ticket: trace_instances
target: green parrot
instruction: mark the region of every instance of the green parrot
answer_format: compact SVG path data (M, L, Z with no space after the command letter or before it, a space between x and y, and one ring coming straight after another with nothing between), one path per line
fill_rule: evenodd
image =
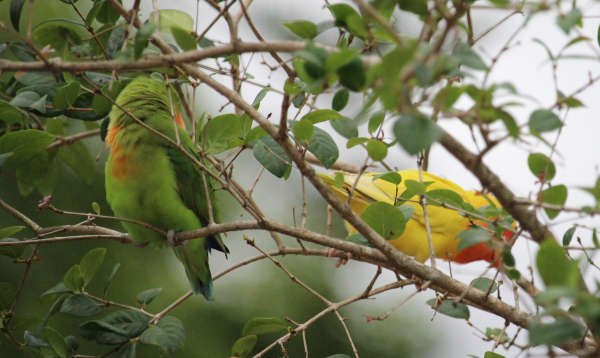
M109 149L109 154L105 169L106 198L117 217L140 221L169 233L165 236L157 231L132 222L121 223L136 243L160 247L168 245L170 236L175 232L198 229L208 224L209 212L208 200L215 209L211 180L207 183L210 197L206 196L205 177L181 150L165 139L141 125L135 118L180 144L191 155L198 157L180 114L176 109L176 96L170 96L163 82L147 77L137 77L121 91L109 115L108 131L105 140ZM207 299L212 299L212 279L207 255L212 248L226 253L230 252L218 235L190 240L174 247L174 252L185 268L186 274L195 293L200 293Z

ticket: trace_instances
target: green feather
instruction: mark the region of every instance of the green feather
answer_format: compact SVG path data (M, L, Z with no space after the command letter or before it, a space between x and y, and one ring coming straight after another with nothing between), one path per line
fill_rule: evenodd
M186 131L175 126L172 107L173 100L162 82L146 77L137 77L120 93L110 114L109 135L111 152L107 161L105 175L107 199L116 216L145 222L163 231L181 231L198 229L208 223L208 200L216 213L212 182L208 182L209 194L207 198L202 173L193 164L189 158L171 143L138 123L136 118L181 145L188 153L198 159L191 140ZM217 235L188 241L174 248L177 258L181 261L194 292L203 294L207 299L211 298L212 281L208 260L208 253L212 248L228 253L229 251ZM167 244L167 238L152 229L123 221L124 227L135 241L160 247Z

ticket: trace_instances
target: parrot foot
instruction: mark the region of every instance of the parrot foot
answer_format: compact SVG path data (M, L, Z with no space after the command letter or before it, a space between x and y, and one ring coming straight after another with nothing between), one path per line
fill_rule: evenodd
M166 236L168 244L173 247L177 246L180 244L175 238L176 231L171 229L167 231L167 235Z
M329 257L338 257L338 261L336 263L335 267L338 268L345 264L352 258L352 254L350 253L345 253L341 251L337 250L333 248L330 248L327 253L328 258Z

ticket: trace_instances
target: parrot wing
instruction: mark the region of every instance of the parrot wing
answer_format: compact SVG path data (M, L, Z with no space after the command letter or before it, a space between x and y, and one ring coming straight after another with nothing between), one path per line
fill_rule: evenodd
M202 225L205 226L209 224L209 209L208 200L210 200L213 208L215 208L215 202L213 194L213 185L208 175L203 176L197 167L191 164L189 158L182 153L180 149L167 145L166 150L168 157L175 172L178 193L183 203L197 215ZM224 244L219 234L207 237L207 249L216 249L228 255L229 250ZM183 132L181 132L181 141L184 148L197 159L200 159L193 149L193 145L190 138ZM206 196L206 189L204 183L205 176L208 181L208 187L209 197ZM217 211L213 210L216 220Z

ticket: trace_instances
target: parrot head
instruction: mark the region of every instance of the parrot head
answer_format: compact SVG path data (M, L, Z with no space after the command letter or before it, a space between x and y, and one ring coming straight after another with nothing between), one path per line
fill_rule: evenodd
M148 77L142 76L134 79L121 91L109 116L110 120L106 140L107 144L111 146L124 137L139 140L157 140L157 136L139 123L141 122L171 137L174 132L174 123L181 128L185 127L177 102L177 96L169 94L164 82Z

